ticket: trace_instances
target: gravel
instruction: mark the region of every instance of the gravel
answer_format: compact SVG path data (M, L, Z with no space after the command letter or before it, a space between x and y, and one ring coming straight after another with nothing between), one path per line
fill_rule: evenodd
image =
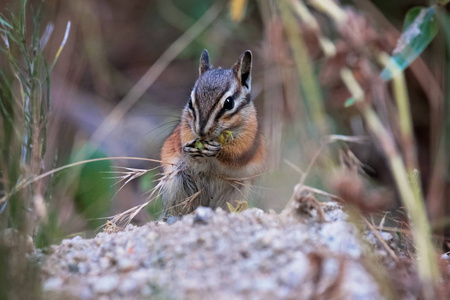
M347 216L337 204L329 203L325 208L325 222L319 222L317 215L299 217L295 213L284 215L264 212L258 209L249 209L238 214L229 214L220 209L214 212L209 208L200 207L194 214L185 216L169 225L163 222L151 222L141 227L130 225L121 232L110 234L101 232L93 239L74 238L65 240L58 246L52 246L50 254L43 259L43 287L46 299L60 299L67 296L71 299L254 299L308 299L312 298L379 299L381 295L375 280L361 262L365 249L357 236L356 227L346 222ZM384 251L373 240L372 244L380 252ZM385 235L388 241L393 236Z

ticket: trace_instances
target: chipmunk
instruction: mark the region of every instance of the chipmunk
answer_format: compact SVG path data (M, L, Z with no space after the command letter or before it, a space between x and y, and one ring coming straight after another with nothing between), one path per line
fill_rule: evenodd
M210 65L208 50L203 50L200 59L199 76L191 92L189 100L183 110L179 124L165 142L161 151L162 166L164 175L161 184L161 193L164 207L163 216L186 214L191 212L199 206L207 206L214 209L220 207L227 209L227 202L233 205L237 201L245 199L249 192L252 179L263 171L265 155L265 141L259 130L255 107L251 98L251 87L252 53L248 50L243 53L231 69L214 68Z

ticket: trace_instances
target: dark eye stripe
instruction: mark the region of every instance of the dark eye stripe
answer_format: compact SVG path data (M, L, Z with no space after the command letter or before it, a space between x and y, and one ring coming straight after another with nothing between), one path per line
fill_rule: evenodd
M244 106L248 103L247 100L244 100L240 105L236 107L236 101L234 104L234 111L228 116L231 116L235 114L237 112ZM230 111L226 109L221 109L221 111L217 114L216 119L217 120L225 114L225 112ZM240 93L238 89L231 97L236 100Z
M249 93L245 98L244 101L241 102L238 107L235 108L235 111L234 111L230 114L227 116L230 118L236 114L249 103L250 103L251 97Z
M192 112L194 120L196 120L196 113L192 103L192 99L190 97L188 104L188 109Z
M234 110L231 114L227 115L227 118L231 118L232 117L236 114L247 105L247 102L244 102L240 103L240 105L236 107L235 112Z

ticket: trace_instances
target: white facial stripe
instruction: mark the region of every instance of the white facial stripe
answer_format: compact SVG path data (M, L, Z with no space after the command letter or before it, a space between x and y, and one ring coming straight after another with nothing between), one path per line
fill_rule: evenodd
M224 103L226 99L234 94L236 87L236 85L238 84L234 83L233 84L228 91L228 92L225 93L219 101L219 102L218 106L217 104L214 110L211 114L205 127L204 132L207 133L211 129L215 122L216 117L223 107Z
M198 132L199 128L199 118L200 120L199 113L197 107L195 95L194 91L195 89L191 92L191 98L192 104L196 118L194 125L194 131L197 132Z

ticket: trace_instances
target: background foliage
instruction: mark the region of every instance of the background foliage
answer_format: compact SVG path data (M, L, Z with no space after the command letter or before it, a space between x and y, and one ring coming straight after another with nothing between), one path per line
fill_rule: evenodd
M281 211L291 197L293 186L298 183L347 198L362 210L388 210L392 226L408 220L404 205L414 220L416 236L425 236L417 250L426 256L433 252L428 236L431 231L440 238L433 241L438 251L449 249L450 208L448 204L449 180L450 121L448 117L450 94L450 22L448 1L312 1L182 1L174 0L128 1L80 0L74 1L0 1L2 41L0 59L0 191L0 229L14 229L18 231L2 231L3 240L12 236L21 245L31 236L36 247L45 247L75 233L92 236L104 220L100 219L126 210L145 201L157 175L157 171L149 172L119 189L114 166L142 169L158 167L157 163L129 160L100 161L67 169L34 182L29 180L52 169L82 160L107 157L138 157L158 159L161 145L178 121L181 110L198 75L198 60L202 50L207 48L214 66L230 67L244 50L249 49L254 53L253 94L269 150L269 171L258 179L248 200L252 206ZM364 189L357 194L348 194L342 171L344 165L359 167L359 178L350 178L350 185L361 179ZM162 205L156 201L134 219L134 223L141 224L157 217ZM17 281L30 282L28 278L0 272L0 282L6 282L12 275ZM9 248L1 246L0 267L8 265ZM431 277L436 273L431 257L421 269ZM33 275L34 266L24 262L20 267ZM357 136L356 140L345 139L342 135Z

